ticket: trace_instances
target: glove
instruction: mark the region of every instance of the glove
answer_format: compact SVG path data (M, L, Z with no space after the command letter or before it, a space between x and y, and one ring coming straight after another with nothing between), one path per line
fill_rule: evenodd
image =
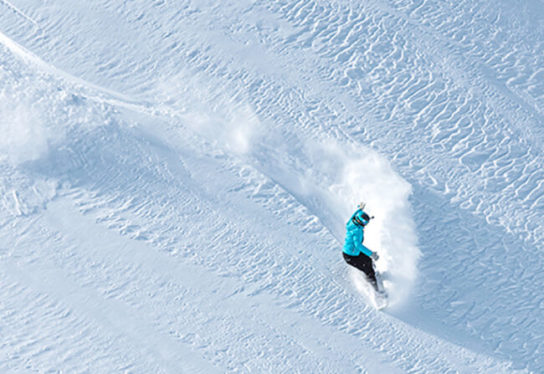
M378 256L377 252L373 252L370 257L372 257L370 258L374 261L377 261L379 258L379 254Z

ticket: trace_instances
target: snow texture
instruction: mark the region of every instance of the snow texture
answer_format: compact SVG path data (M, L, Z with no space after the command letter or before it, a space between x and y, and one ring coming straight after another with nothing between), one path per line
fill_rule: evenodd
M339 0L220 1L112 0L77 1L0 0L0 372L137 373L544 373L544 148L544 5L541 1ZM344 224L362 199L375 218L367 228L365 245L378 252L390 301L387 308L378 311L365 295L365 282L341 260Z

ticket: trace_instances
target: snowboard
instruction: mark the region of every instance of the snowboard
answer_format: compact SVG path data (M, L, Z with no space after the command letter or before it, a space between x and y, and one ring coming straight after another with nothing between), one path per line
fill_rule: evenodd
M381 273L377 272L376 271L377 287L371 286L374 292L374 296L373 303L374 307L379 310L383 309L388 306L388 295L386 290L383 284L383 277Z
M355 268L350 266L349 269L350 276L354 285L357 290L366 300L371 306L378 310L382 310L388 306L388 297L387 292L383 285L383 280L380 273L376 273L376 277L378 282L377 288L374 287L363 272Z

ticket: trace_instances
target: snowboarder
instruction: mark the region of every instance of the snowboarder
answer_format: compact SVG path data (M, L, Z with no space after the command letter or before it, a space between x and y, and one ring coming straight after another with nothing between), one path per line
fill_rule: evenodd
M372 251L363 245L364 235L364 229L373 217L371 217L364 211L365 203L360 203L358 208L346 224L346 235L343 250L343 257L348 264L362 271L366 276L375 289L379 292L377 280L373 261L377 261L379 257L377 253Z

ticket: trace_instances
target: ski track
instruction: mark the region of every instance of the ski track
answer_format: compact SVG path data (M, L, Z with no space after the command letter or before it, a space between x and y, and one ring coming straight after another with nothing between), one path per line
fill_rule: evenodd
M305 372L505 372L542 370L542 288L543 190L542 129L544 94L541 3L531 1L512 12L513 4L488 2L374 1L361 6L343 0L327 4L306 0L193 6L190 2L173 5L163 2L128 4L112 1L71 7L49 6L35 2L0 1L0 39L5 48L0 51L0 93L40 116L47 132L61 132L46 139L49 151L20 168L2 162L0 234L1 318L0 370L32 370L172 372L180 371ZM337 230L329 223L344 217L328 216L313 199L292 188L291 180L312 167L312 159L298 153L305 138L370 145L388 158L414 189L412 204L423 256L417 288L409 305L386 314L374 313L350 287L338 255ZM245 154L239 155L219 127L247 119L246 104L264 128ZM70 31L77 21L81 30L101 30L113 43ZM219 139L189 123L195 116L203 116ZM25 143L28 149L43 145Z

